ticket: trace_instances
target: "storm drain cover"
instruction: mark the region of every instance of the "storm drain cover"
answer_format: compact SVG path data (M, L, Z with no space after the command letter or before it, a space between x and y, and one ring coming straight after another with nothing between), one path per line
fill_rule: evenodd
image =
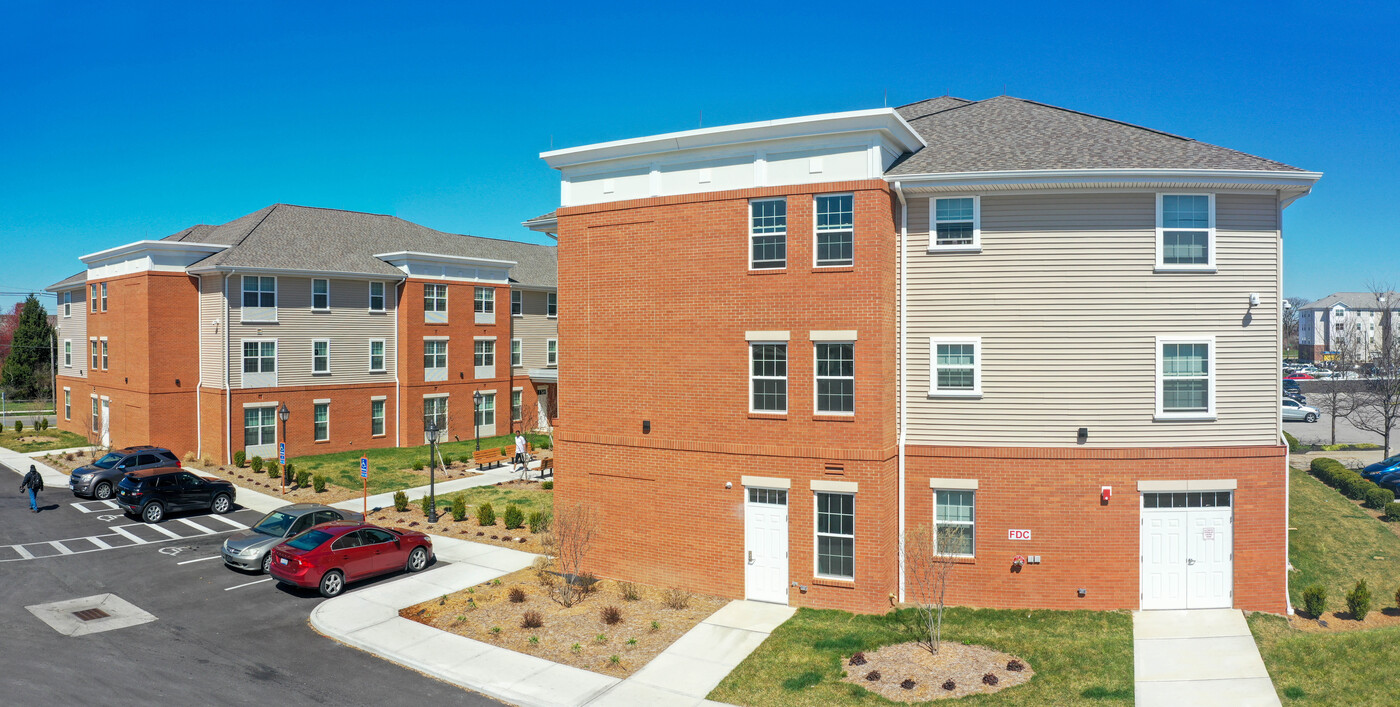
M93 596L50 603L27 606L27 610L63 635L78 636L124 628L155 621L157 617L112 594L102 594Z

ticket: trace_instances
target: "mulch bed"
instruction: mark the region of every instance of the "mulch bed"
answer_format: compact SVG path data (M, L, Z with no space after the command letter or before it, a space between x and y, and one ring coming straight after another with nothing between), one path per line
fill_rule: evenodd
M692 594L685 609L671 609L666 603L667 589L638 585L640 599L632 601L624 599L615 580L601 580L594 585L594 592L567 610L551 599L533 569L525 569L500 578L498 583L488 583L400 610L401 616L448 632L575 667L614 676L624 676L635 672L701 621L729 602L725 599ZM522 628L525 611L539 611L544 621L538 628ZM610 605L621 610L621 620L612 626L604 622L601 612ZM526 594L523 603L511 603L508 591L516 586Z
M1349 611L1324 612L1321 622L1310 616L1300 609L1297 609L1297 615L1288 618L1290 626L1300 631L1312 633L1328 633L1345 632L1380 628L1400 625L1400 608L1391 607L1369 612L1364 621L1355 621Z
M1028 682L1035 673L1030 666L1015 656L980 646L943 641L936 656L914 642L885 646L874 652L861 654L865 664L851 664L851 658L847 659L845 682L861 686L890 700L900 702L917 702L995 692ZM1019 671L1007 669L1014 660L1023 667Z
M405 511L399 513L392 505L377 511L372 510L366 520L387 527L401 527L443 536L495 545L537 554L543 552L542 541L543 534L530 533L528 525L515 529L505 529L503 517L504 507L496 509L496 523L491 526L481 526L476 520L474 507L469 506L467 515L460 521L454 521L451 512L451 493L438 496L437 510L439 517L436 523L429 525L418 502L411 502Z

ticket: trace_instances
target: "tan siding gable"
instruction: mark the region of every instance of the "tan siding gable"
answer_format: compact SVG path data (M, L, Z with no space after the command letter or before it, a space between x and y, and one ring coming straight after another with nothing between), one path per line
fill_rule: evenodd
M515 368L518 375L522 373L525 368L546 368L546 357L547 339L558 338L557 318L547 317L547 293L538 291L523 291L523 316L513 318L513 338L522 339L522 365Z
M200 276L199 301L199 337L201 381L204 386L222 388L225 384L222 373L224 364L222 349L224 334L223 290L224 276L211 274ZM222 324L215 326L216 320Z
M59 299L56 311L57 349L57 375L77 376L86 377L90 361L90 352L88 348L86 322L88 303L86 299L86 291L85 287L72 290L71 316L63 317L62 292L58 293ZM63 367L63 345L64 340L72 340L72 367Z

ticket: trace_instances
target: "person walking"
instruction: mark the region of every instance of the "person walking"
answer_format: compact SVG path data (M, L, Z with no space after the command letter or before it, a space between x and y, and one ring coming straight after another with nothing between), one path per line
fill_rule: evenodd
M29 501L32 513L38 513L37 496L38 492L43 490L43 482L42 477L37 470L35 466L31 464L28 472L23 478L20 488L20 492L28 491Z
M518 432L515 438L515 458L516 470L523 470L528 472L528 466L526 462L526 447L527 443L523 433Z

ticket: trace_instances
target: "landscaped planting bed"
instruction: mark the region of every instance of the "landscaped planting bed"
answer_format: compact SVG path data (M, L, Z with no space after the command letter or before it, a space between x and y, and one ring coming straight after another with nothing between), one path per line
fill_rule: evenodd
M27 427L17 434L12 426L0 429L0 446L21 453L27 453L47 450L83 447L91 444L85 437L69 432L51 427L44 430L37 430Z
M255 472L251 466L237 467L225 465L205 467L202 463L182 462L188 468L203 469L214 475L224 478L240 486L271 495L280 495L283 481L280 477L275 479L270 477L266 467L260 472ZM322 492L315 491L314 482L301 489L291 479L286 479L288 503L311 502L327 504L363 497L363 487L348 488L327 482ZM379 484L372 484L369 493L373 495L380 492L374 488L387 486L386 490L406 489L429 485L429 473L426 468L420 471L411 469L371 472L371 480L377 473L380 477ZM472 468L455 462L450 468L436 468L435 478L438 482L480 475ZM302 468L294 458L293 471L310 471Z
M858 652L847 660L847 674L844 680L893 701L904 702L921 702L938 699L962 697L973 694L987 694L1029 682L1034 673L1024 662L1012 655L980 646L943 642L936 654L912 642L883 647L872 653Z
M400 616L459 635L583 669L620 677L639 669L686 632L727 603L724 599L634 584L636 599L628 599L618 581L598 580L580 602L567 609L551 598L544 581L563 582L558 576L528 568L475 587L403 609ZM614 608L616 616L605 615Z
M429 525L420 501L410 502L402 512L392 506L371 512L368 519L380 525L409 528L444 536L497 545L534 553L543 552L543 536L548 529L553 502L552 491L543 489L539 481L511 481L489 486L476 487L457 492L440 494L437 498L438 521ZM507 511L512 505L520 511L518 527L507 527ZM462 499L464 512L460 520L454 519L453 504L459 495ZM484 518L480 511L485 504L491 504L490 518ZM540 514L532 525L530 521L536 513ZM484 525L481 520L492 520Z

